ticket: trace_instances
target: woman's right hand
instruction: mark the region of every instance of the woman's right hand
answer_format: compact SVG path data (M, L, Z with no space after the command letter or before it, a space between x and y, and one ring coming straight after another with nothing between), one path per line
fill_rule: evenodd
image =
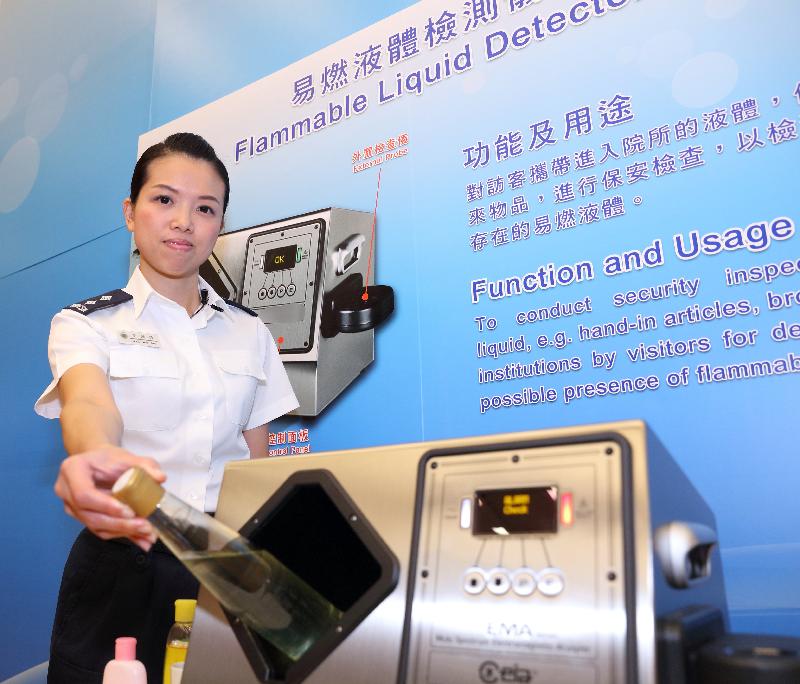
M155 531L146 519L136 517L133 511L110 494L111 487L121 474L134 465L141 467L160 483L167 479L155 460L134 455L118 446L105 445L67 457L62 463L54 488L55 492L64 502L65 511L79 521L100 538L126 537L147 552L156 539Z

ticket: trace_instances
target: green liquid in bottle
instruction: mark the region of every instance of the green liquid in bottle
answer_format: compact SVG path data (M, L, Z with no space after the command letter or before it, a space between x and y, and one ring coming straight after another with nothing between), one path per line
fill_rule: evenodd
M183 551L177 556L227 610L240 618L242 622L278 648L294 661L300 658L321 636L338 623L343 613L281 564L274 561L273 556L266 551L243 548L239 550L235 548L221 551Z

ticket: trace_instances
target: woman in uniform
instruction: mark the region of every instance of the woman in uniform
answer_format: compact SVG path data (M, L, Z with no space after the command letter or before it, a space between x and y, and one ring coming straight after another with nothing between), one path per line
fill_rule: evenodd
M149 523L112 498L107 491L119 475L132 465L142 465L172 493L201 510L214 513L225 461L267 455L269 422L298 406L270 332L253 312L219 297L199 275L199 267L207 260L221 231L230 193L228 173L210 145L197 134L177 133L145 151L134 168L129 197L122 202L126 226L133 235L141 260L125 287L68 306L53 318L48 353L54 379L36 403L37 413L60 420L67 459L62 463L55 489L67 512L85 525L72 548L63 575L52 634L48 681L57 684L101 684L104 665L113 657L115 637L132 635L138 639L137 657L146 665L149 682L160 682L166 635L174 617L174 599L196 597L197 582L157 539Z

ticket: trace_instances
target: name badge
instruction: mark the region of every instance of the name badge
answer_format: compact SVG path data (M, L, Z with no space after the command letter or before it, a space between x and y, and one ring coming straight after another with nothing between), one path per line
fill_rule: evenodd
M118 336L120 344L127 344L140 345L155 348L160 348L160 342L157 334L128 330L120 330Z

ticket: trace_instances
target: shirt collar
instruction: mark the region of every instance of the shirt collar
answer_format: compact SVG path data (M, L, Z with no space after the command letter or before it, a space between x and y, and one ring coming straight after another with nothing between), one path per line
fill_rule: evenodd
M134 307L134 317L138 318L145 307L151 296L155 294L154 290L141 272L139 266L136 266L124 290L132 295Z
M138 265L134 270L124 290L132 295L134 307L134 317L138 318L152 297L162 297L153 288L141 272ZM212 311L229 311L228 305L225 301L203 278L198 275L198 290L202 293L203 290L207 291L206 305L211 307Z

